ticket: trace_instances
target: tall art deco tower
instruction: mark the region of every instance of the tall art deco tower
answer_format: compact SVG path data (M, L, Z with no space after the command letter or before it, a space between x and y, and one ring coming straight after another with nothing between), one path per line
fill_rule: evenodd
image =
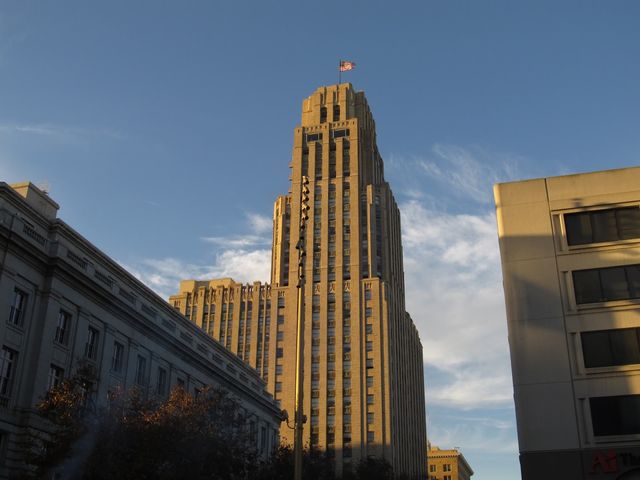
M426 475L426 435L422 348L416 327L405 309L400 213L383 172L383 163L376 145L375 124L363 92L356 92L349 83L317 89L303 104L301 125L294 130L290 193L275 200L274 215L271 286L255 284L243 286L232 281L182 282L181 292L169 301L261 372L279 403L293 416L295 401L298 255L303 177L308 178L310 208L304 240L304 383L305 443L334 455L338 472L368 456L385 457L393 466L396 474ZM283 426L280 433L284 441L293 443L293 431ZM247 302L260 304L260 312L248 311ZM233 312L233 297L240 307Z

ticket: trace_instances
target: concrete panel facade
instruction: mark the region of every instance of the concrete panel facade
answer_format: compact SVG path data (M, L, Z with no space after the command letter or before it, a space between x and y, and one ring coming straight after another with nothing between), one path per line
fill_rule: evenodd
M501 254L522 473L524 480L541 478L578 479L638 478L640 433L636 420L640 412L634 413L640 396L640 294L636 291L635 272L640 259L640 208L640 167L499 184L494 187Z

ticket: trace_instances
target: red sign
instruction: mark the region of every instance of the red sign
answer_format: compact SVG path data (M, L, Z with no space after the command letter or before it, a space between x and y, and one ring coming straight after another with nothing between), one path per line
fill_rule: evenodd
M618 467L617 454L611 451L609 452L595 452L592 457L591 474L598 473L615 473L618 471Z

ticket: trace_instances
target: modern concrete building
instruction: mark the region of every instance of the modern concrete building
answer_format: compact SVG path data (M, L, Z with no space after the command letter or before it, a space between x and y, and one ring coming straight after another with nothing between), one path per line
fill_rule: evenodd
M260 370L281 406L293 417L296 346L296 327L299 231L303 177L309 178L309 208L304 248L304 412L308 418L304 433L304 442L335 455L337 471L370 455L387 458L397 473L421 478L425 476L426 435L422 348L417 330L404 305L404 280L399 211L383 172L383 163L377 147L375 124L364 95L348 83L320 88L303 101L301 125L294 130L290 193L275 200L271 285L239 285L227 280L207 282L182 282L180 293L169 300L185 314L197 302L195 323L205 325L202 315L214 292L234 291L235 298L253 295L252 317L243 320L236 305L230 329L228 305L226 324L220 310L222 305L216 304L212 336L224 341L232 350ZM293 443L293 431L282 429L283 440ZM256 310L256 302L265 307L264 321ZM251 338L240 329L249 327ZM256 300L264 292L264 299Z
M46 431L46 425L37 414L34 407L51 387L65 377L73 375L80 365L91 367L96 383L87 384L90 407L106 406L110 392L136 387L149 395L165 396L177 384L193 393L207 385L224 387L237 399L248 417L248 427L255 438L257 450L266 455L277 444L281 412L259 375L221 345L178 313L172 307L56 216L58 205L46 194L30 183L10 186L0 182L0 312L4 312L0 326L0 478L14 478L23 466L23 451L21 447L28 429Z
M523 479L640 479L640 168L622 169L501 184L494 187L506 303L521 465Z
M428 476L429 480L469 480L474 473L464 456L457 448L449 449L441 449L436 446L429 445L428 452Z

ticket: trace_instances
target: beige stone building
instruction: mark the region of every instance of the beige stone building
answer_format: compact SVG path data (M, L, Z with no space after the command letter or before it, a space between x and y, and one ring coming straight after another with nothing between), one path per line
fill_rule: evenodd
M247 426L258 451L266 456L278 442L280 411L261 377L251 368L196 326L60 219L56 218L58 205L47 195L30 183L11 186L0 182L0 310L3 314L0 323L0 478L15 478L23 466L23 447L27 429L47 431L34 407L51 387L66 377L73 375L81 364L90 367L95 375L95 383L87 383L88 406L93 410L107 405L110 393L135 387L150 396L165 397L173 386L179 385L193 393L208 385L225 387L238 400L248 419Z
M301 125L294 130L290 193L275 200L271 285L239 285L228 279L208 282L182 281L179 294L169 300L185 314L196 305L196 315L190 318L221 340L248 363L260 371L282 407L293 417L296 340L296 325L299 229L303 175L309 179L309 218L306 229L304 271L304 411L308 418L304 433L305 443L335 455L337 471L370 455L387 458L397 472L416 477L425 474L426 435L422 348L417 330L404 305L404 281L399 211L383 172L383 163L376 144L375 124L363 92L357 92L348 83L320 88L303 101ZM222 313L225 291L245 303L226 307L226 320ZM293 443L293 431L282 428L283 440ZM264 318L256 306L264 306ZM251 318L247 301L251 295ZM214 313L206 324L204 309L210 317Z
M429 445L428 454L428 480L469 480L474 473L464 456L457 448L449 449L440 449L439 447Z
M523 479L640 479L640 168L621 169L500 184L494 187L506 303L521 465Z

